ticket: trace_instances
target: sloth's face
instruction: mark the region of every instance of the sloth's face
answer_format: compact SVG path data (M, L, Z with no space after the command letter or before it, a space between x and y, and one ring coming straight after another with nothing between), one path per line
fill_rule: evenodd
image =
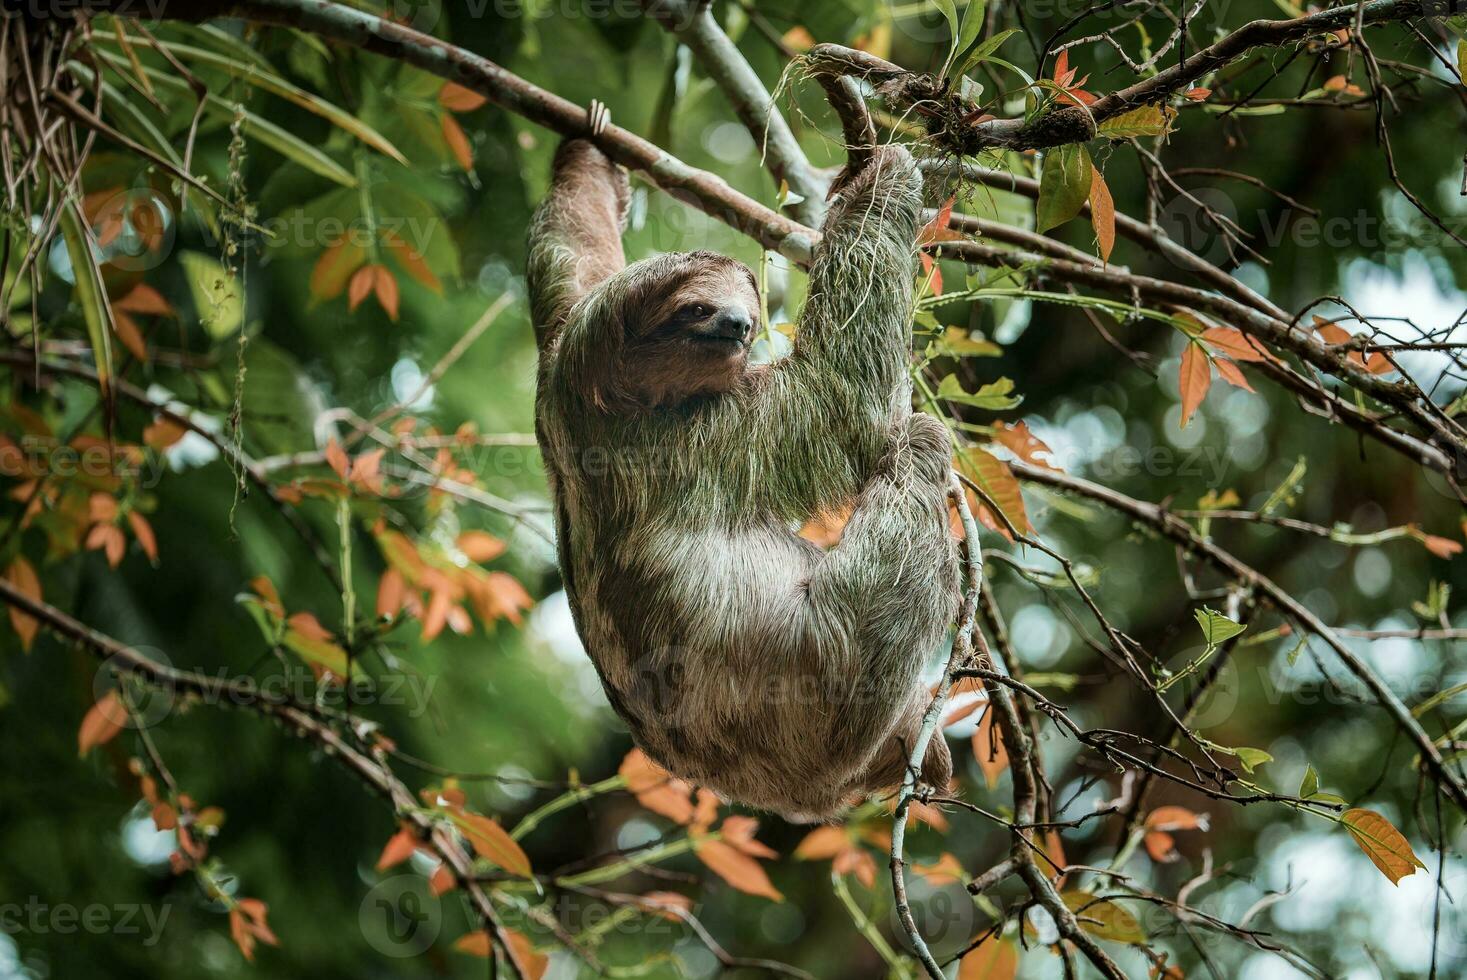
M623 354L623 369L643 404L654 407L675 405L693 397L723 394L738 385L748 370L748 352L760 320L758 291L751 270L740 262L710 253L692 253L687 264L648 295L634 326L628 329Z

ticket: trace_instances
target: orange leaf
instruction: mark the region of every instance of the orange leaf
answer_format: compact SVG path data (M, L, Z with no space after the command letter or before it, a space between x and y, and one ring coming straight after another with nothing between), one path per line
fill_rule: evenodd
M1191 101L1198 102L1204 101L1209 98L1212 93L1212 89L1201 87L1190 89L1184 93L1184 97Z
M1208 830L1208 814L1198 814L1181 806L1169 805L1156 808L1147 815L1144 824L1148 829L1167 831L1190 830Z
M772 884L763 868L752 858L729 844L719 840L704 839L695 844L694 849L697 856L704 864L739 891L781 902L784 897Z
M429 266L424 257L393 232L385 231L382 236L384 244L408 274L414 279L435 293L442 295L442 284Z
M143 434L143 442L148 446L159 451L165 450L179 441L189 430L171 419L161 418L145 427Z
M156 538L153 530L150 524L143 515L134 510L128 512L127 519L136 540L141 548L151 561L156 563L158 558Z
M84 717L78 731L79 757L84 757L92 748L103 744L115 737L124 729L127 717L126 710L116 689L112 689L95 702Z
M27 559L18 554L4 572L6 582L20 593L37 602L42 601L42 591L38 577L34 569ZM39 627L38 620L12 606L8 606L9 617L12 625L19 637L23 651L29 652Z
M114 310L119 310L146 315L170 315L174 313L174 309L158 291L148 284L139 282L130 292L112 303Z
M374 274L373 288L378 302L394 323L398 320L399 310L399 287L396 279L389 269L381 265L374 265L372 269Z
M533 873L529 859L518 843L493 819L461 809L454 809L450 815L454 822L469 840L476 854L497 866L519 877L530 878Z
M691 788L687 783L672 776L656 764L640 749L634 748L625 757L617 772L626 780L628 790L634 794L642 806L682 824L690 823L696 813L691 797Z
M346 287L348 280L366 259L366 250L348 236L344 236L324 251L313 268L310 280L310 292L318 299L331 299L341 294Z
M443 85L438 94L438 103L452 112L465 112L472 111L484 105L487 101L486 97L457 83L448 82Z
M1425 869L1405 837L1381 815L1363 808L1352 808L1343 814L1341 820L1358 845L1376 866L1394 885L1402 878L1414 874L1416 869Z
M515 960L520 963L523 968L525 980L541 980L548 966L549 961L547 956L536 951L527 936L513 929L505 929L504 931Z
M135 321L125 312L114 308L113 325L113 330L117 337L130 353L140 361L146 362L149 358L146 343L140 329Z
M1098 252L1103 261L1108 261L1114 245L1116 236L1116 224L1114 204L1112 196L1101 172L1092 165L1092 178L1089 194L1089 201L1091 209L1091 222L1097 238Z
M990 790L997 785L999 775L1008 768L1008 760L1006 750L1001 737L994 724L995 712L991 705L981 720L972 738L973 752Z
M1158 863L1170 863L1180 859L1180 854L1175 847L1175 839L1171 834L1160 831L1149 831L1144 835L1143 842L1150 857Z
M348 312L354 312L363 300L371 293L374 281L374 265L364 265L355 272L351 277L348 289Z
M1026 422L1022 421L1011 425L1001 420L995 420L993 424L993 440L1024 461L1048 469L1057 470L1053 451L1029 430Z
M443 895L457 887L457 882L452 872L446 863L440 863L431 874L429 881L430 892L436 897Z
M402 608L406 594L406 585L400 572L394 568L388 568L383 574L379 582L376 604L376 613L378 617L395 617Z
M1196 342L1189 342L1181 358L1179 382L1182 399L1182 407L1180 427L1184 428L1205 397L1211 382L1211 369L1208 357L1204 349Z
M912 866L914 871L922 876L930 883L937 886L960 882L966 875L964 869L956 856L948 852L944 852L936 863L929 865L924 865L916 862Z
M441 119L441 127L443 135L455 159L464 170L471 170L473 166L473 152L469 139L457 122L451 116L445 115Z
M341 480L347 481L350 471L350 462L344 450L333 437L328 443L324 451L326 461Z
M803 860L830 860L847 848L851 847L851 841L846 829L838 826L823 826L809 833L800 843L794 851L795 858Z
M877 871L874 860L868 852L857 847L851 847L836 855L832 863L833 872L840 875L853 875L867 888L874 888Z
M85 540L85 547L89 550L103 550L110 567L115 568L119 565L124 555L126 542L121 530L116 525L106 524L97 524L92 527Z
M1220 378L1232 386L1253 392L1254 390L1247 380L1240 367L1233 361L1226 359L1220 359L1214 362Z
M1261 343L1232 327L1214 326L1204 330L1200 336L1214 352L1224 354L1240 362L1257 362L1267 360L1267 355Z
M383 871L395 866L411 857L418 845L418 840L411 830L404 827L391 837L385 846L375 866L377 871Z
M748 816L734 815L726 818L720 829L722 839L741 852L753 857L774 858L778 856L777 852L755 839L754 835L758 828L758 820Z
M1014 980L1017 974L1018 954L1012 943L991 934L962 958L959 969L958 980Z
M487 958L492 955L492 943L486 930L477 930L460 936L454 943L452 949L465 954Z
M488 562L502 554L506 548L505 543L486 532L473 530L461 533L456 542L459 549L472 561L479 563Z

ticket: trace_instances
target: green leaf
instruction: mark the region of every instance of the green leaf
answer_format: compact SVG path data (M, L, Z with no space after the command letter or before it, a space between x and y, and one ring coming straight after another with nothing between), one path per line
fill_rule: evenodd
M1017 407L1022 401L1022 396L1013 396L1014 382L1006 377L982 386L977 393L967 393L955 375L949 374L940 383L936 394L941 399L994 411L1003 411Z
M205 114L233 121L238 112L244 132L289 159L344 186L355 187L357 183L355 176L318 147L297 137L273 123L226 100L209 93L204 98ZM147 67L145 74L158 88L167 88L191 100L195 96L184 80ZM100 57L119 67L126 67L126 61L119 55L100 49L94 49Z
M1259 749L1246 747L1232 748L1231 753L1238 758L1240 762L1248 773L1252 774L1258 766L1273 761L1273 757L1265 751Z
M1311 764L1306 766L1306 771L1303 777L1298 793L1299 796L1305 799L1309 799L1315 796L1319 788L1318 776L1314 768Z
M1088 199L1094 171L1088 152L1083 145L1071 144L1050 150L1044 156L1036 215L1036 230L1041 233L1064 223L1077 215Z
M1061 897L1067 907L1075 914L1080 928L1087 933L1098 938L1125 943L1145 943L1146 936L1140 924L1132 914L1117 903L1108 899L1100 899L1088 892L1075 890L1062 893Z
M1203 633L1205 641L1210 648L1215 647L1229 639L1242 633L1246 627L1207 607L1193 612Z
M1307 635L1301 635L1299 640L1287 656L1287 664L1292 667L1296 662L1301 653L1307 648Z
M965 75L969 71L986 60L1011 36L1018 33L1018 29L1007 29L987 39L974 48L963 61L955 75Z
M407 160L395 146L373 128L347 111L308 92L276 74L263 69L257 64L247 64L231 57L185 44L171 42L166 45L170 52L184 61L191 61L218 69L249 84L275 95L327 120L364 143L400 163L406 164ZM116 35L99 30L94 36L103 40L116 40Z
M970 0L962 19L962 23L952 50L954 57L959 57L973 44L985 24L986 0ZM962 74L961 70L955 74Z
M1098 128L1098 136L1114 139L1121 139L1163 135L1168 132L1176 111L1168 107L1149 105L1140 107L1105 120Z
M225 269L217 259L199 252L183 251L177 257L185 272L200 323L212 338L219 340L235 335L242 323L244 314L243 291L234 276Z
M931 0L932 4L940 11L949 25L953 47L955 51L959 29L959 17L953 0Z
M112 316L104 285L79 206L74 200L68 200L61 208L60 223L72 270L78 302L82 309L89 338L93 351L96 372L103 393L109 389L112 370L112 352L110 340Z
M1467 39L1463 39L1458 41L1457 56L1457 69L1460 79L1467 85L1467 76L1462 73L1467 70Z

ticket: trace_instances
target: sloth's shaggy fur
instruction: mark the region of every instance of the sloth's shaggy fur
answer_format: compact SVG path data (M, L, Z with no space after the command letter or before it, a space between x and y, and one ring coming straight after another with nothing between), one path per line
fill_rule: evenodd
M561 566L577 627L613 705L639 745L668 771L741 802L805 821L831 818L855 798L899 784L928 698L919 676L956 609L956 572L945 501L951 445L939 422L911 412L907 365L913 253L920 203L920 178L905 149L885 147L848 187L826 221L793 354L772 367L749 367L742 353L717 357L647 344L672 296L710 282L747 304L742 265L710 253L665 254L619 269L626 179L589 144L575 140L558 153L553 185L530 230L530 284L542 350L537 415L539 437L555 497ZM854 500L856 507L838 545L824 552L792 532L801 521ZM923 780L945 788L952 772L948 749L939 737L926 754ZM677 379L648 389L647 376Z

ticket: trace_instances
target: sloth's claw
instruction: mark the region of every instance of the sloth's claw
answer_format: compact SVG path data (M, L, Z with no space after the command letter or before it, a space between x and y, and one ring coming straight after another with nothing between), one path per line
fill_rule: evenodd
M589 105L587 112L589 130L592 136L602 136L610 123L610 111L600 100L592 99Z

